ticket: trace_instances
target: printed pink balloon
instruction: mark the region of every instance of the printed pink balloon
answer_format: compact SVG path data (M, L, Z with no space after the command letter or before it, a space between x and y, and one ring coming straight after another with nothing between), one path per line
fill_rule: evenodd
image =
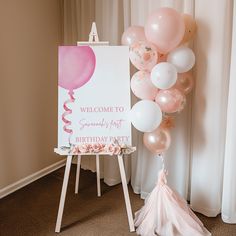
M172 89L163 90L159 90L159 92L158 92L155 100L156 102L160 107L162 111L163 112L170 113L179 112L183 109L186 102L186 98L184 94L177 89L175 88L170 88Z
M186 95L190 93L192 90L194 86L194 82L192 74L193 73L187 72L185 73L178 74L178 78L175 85L174 84L174 88L178 89L179 90Z
M183 38L185 31L185 26L184 21L181 15L175 10L171 8L164 7L159 9L151 14L148 18L147 22L145 26L145 33L147 40L151 42L157 46L158 53L159 52L165 54L173 49L180 43Z
M60 47L59 48L59 86L68 90L71 92L73 90L81 87L89 81L94 73L96 61L95 55L91 47L87 46L62 46Z
M152 71L150 70L155 66L157 62L158 56L155 46L149 43L139 41L141 42L136 42L131 45L129 54L130 60L135 67L140 70Z
M157 94L158 90L152 83L150 79L150 73L145 71L137 71L133 76L131 80L131 89L135 96L141 99L154 100Z
M162 128L164 127L159 126L157 129L152 132L146 133L144 133L143 140L145 146L148 150L154 154L160 154L164 152L170 147L171 141L171 137L168 129Z
M128 28L127 28L124 32L121 40L123 45L127 45L129 46L135 42L142 41L146 41L146 39L144 31L144 27L140 26L132 26Z

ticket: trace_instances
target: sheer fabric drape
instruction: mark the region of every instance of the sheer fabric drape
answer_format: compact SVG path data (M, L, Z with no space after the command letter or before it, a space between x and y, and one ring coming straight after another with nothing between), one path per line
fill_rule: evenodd
M174 188L183 196L189 199L193 209L208 216L215 216L222 211L222 217L225 222L236 223L236 172L234 171L236 150L234 143L236 132L236 126L234 121L236 117L236 109L234 103L236 96L236 83L234 77L236 73L236 48L235 44L236 36L236 10L232 0L223 1L219 0L212 1L208 0L114 0L63 0L63 11L64 23L63 27L65 44L74 44L80 40L87 40L92 20L96 21L100 40L109 40L111 45L120 45L120 39L124 29L131 25L144 25L148 14L159 7L167 6L172 7L179 11L195 15L198 26L197 35L192 46L196 54L197 63L194 69L195 81L195 90L188 98L187 106L182 113L176 115L176 125L172 132L172 146L165 155L166 166L169 172L168 179L169 185ZM152 190L156 181L158 171L161 167L161 161L146 150L142 142L142 134L133 129L133 143L138 149L131 159L126 158L126 167L129 178L131 173L131 182L134 192L140 193L143 198ZM117 160L113 158L104 158L102 170L105 182L111 185L120 182ZM93 158L83 160L82 166L87 169L95 170L95 163ZM133 103L137 99L132 97ZM232 35L233 20L234 26Z

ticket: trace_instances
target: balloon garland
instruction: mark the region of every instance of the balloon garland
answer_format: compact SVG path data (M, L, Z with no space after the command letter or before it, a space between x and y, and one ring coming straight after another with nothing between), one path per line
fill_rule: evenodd
M192 74L189 72L195 64L195 56L192 50L183 44L188 42L193 38L196 31L196 24L192 16L185 14L182 15L171 8L160 8L148 17L145 27L139 26L131 26L122 34L122 44L130 46L130 61L139 71L134 74L131 79L131 89L134 95L142 100L134 105L131 110L131 122L136 129L144 133L144 145L152 152L156 154L161 154L169 148L171 141L169 129L163 120L169 119L167 114L170 114L182 111L186 103L186 95L190 93L194 84ZM170 122L174 123L172 117Z
M174 127L174 120L172 116L165 114L170 114L182 111L186 103L186 95L190 93L194 86L192 74L189 72L195 64L195 56L192 50L183 44L192 40L196 31L196 24L192 16L185 14L182 15L173 9L169 8L160 8L148 17L145 27L137 26L131 26L123 33L122 40L122 44L130 46L130 61L139 71L135 73L131 79L131 89L135 96L142 99L133 106L130 112L130 118L133 125L139 131L144 132L143 139L143 143L148 150L162 159L162 169L159 173L157 184L149 195L145 200L145 204L139 211L135 213L135 222L136 230L139 235L146 236L156 235L165 236L173 236L177 235L182 236L190 235L201 236L210 236L211 234L192 211L185 200L175 191L170 188L167 184L166 171L164 162L163 153L170 147L171 141L170 128Z

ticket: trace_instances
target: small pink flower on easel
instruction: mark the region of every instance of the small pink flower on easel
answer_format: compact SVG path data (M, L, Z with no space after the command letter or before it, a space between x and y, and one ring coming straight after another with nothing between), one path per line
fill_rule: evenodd
M121 147L117 145L113 144L110 144L105 147L105 152L110 153L112 155L116 155L120 153L121 149Z
M103 152L105 145L104 144L96 143L97 144L93 144L93 152L96 153Z
M78 146L78 152L82 153L86 153L90 152L90 148L88 144L82 144Z

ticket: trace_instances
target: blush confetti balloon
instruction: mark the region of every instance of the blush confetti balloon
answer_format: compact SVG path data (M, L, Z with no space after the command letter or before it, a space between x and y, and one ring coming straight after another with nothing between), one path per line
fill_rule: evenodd
M151 44L147 42L145 42L139 41L141 42L136 42L131 45L129 55L131 63L138 69L141 70L151 71L152 68L156 65L158 57L158 54L155 47Z
M161 90L158 92L155 100L156 102L160 107L162 111L163 112L170 113L179 112L183 109L186 102L186 98L184 94L177 89L173 88L166 90Z
M131 80L131 89L135 96L141 99L143 99L154 100L157 94L158 90L152 83L150 77L150 73L146 71L137 71L133 76Z

